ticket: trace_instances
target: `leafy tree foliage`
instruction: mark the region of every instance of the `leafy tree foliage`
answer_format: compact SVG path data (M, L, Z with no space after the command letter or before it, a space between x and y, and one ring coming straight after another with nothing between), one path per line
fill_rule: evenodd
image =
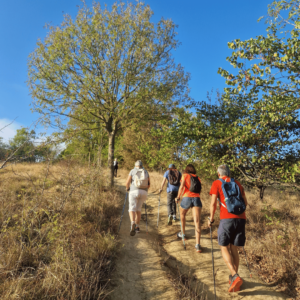
M228 59L233 66L239 69L238 73L233 75L223 69L219 71L227 80L228 87L224 97L229 104L235 101L240 104L246 104L246 117L241 122L240 117L234 124L243 127L238 132L237 141L241 140L245 143L250 140L250 144L247 150L251 156L253 166L244 167L240 165L239 170L247 181L251 181L263 187L271 184L288 183L293 186L298 186L299 181L298 174L300 130L299 113L299 86L300 82L299 71L300 66L299 61L300 50L299 31L299 23L300 1L274 1L269 7L269 17L267 21L270 25L267 29L267 35L244 41L236 40L229 44L230 48L234 50L233 54ZM244 154L238 158L244 161ZM251 65L246 64L253 60ZM287 29L282 33L283 28ZM287 15L286 20L283 15Z
M135 161L139 160L143 161L145 167L157 170L161 168L165 168L172 159L172 149L171 145L166 145L163 140L164 136L164 131L161 125L157 123L150 122L131 127L125 130L120 141L120 145L117 152L122 158L124 167L129 169L133 168Z
M17 129L16 135L9 141L10 149L11 152L15 152L16 159L20 159L24 161L35 161L34 152L35 147L34 142L36 138L36 134L34 130L29 131L25 128L20 128L22 129Z
M7 157L8 153L8 149L9 147L5 142L4 144L3 139L4 138L0 137L0 160L2 160L6 157Z
M125 5L121 2L116 2L110 11L106 8L102 9L99 4L94 4L91 10L84 6L73 21L68 15L60 27L49 27L49 33L46 39L38 42L36 50L30 55L29 64L29 85L33 98L34 110L44 115L43 121L50 123L56 116L57 125L61 125L61 117L75 119L85 125L85 129L90 129L89 125L101 123L105 129L108 137L108 164L110 168L111 185L113 185L113 163L115 144L115 138L117 133L143 120L160 120L169 115L179 102L187 98L187 84L189 77L180 65L176 65L172 57L172 51L177 48L179 43L176 39L176 27L172 21L163 19L156 24L151 22L152 12L150 8L141 3Z
M300 55L299 26L300 1L274 1L269 7L269 16L267 20L270 24L266 36L261 35L254 39L243 41L237 39L227 45L234 51L228 60L237 71L233 74L221 68L218 72L225 78L228 86L220 97L218 103L210 104L205 102L199 103L196 115L187 117L178 121L176 126L180 129L180 133L193 140L192 144L195 150L194 156L198 158L206 171L212 173L216 172L216 166L221 163L228 163L233 171L233 175L241 178L250 185L260 188L262 198L263 192L267 186L276 185L299 187L300 180L299 175L299 135L300 131L299 112L300 104L299 100L300 68L299 59ZM282 14L287 15L286 20ZM284 34L280 33L284 29Z

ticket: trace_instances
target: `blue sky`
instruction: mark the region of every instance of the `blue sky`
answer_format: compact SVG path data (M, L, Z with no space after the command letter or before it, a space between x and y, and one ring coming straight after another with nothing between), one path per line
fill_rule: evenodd
M272 0L226 0L205 1L195 0L146 0L154 12L153 21L157 21L162 17L173 20L178 26L178 38L182 44L174 54L175 60L183 65L186 71L192 74L190 83L191 95L196 101L205 100L207 91L225 88L225 81L217 72L219 67L231 69L226 57L231 53L227 46L227 42L237 38L243 40L265 33L265 26L263 22L257 23L257 19L267 13L267 6ZM15 123L3 131L0 135L7 140L13 136L17 128L30 126L39 116L30 112L31 97L26 84L27 76L27 62L28 56L34 49L38 38L43 39L48 31L44 28L44 24L60 25L66 12L74 18L78 10L77 6L82 4L80 0L11 0L1 1L0 20L0 128L17 117ZM110 6L115 0L96 1ZM87 5L91 6L93 0L86 0Z

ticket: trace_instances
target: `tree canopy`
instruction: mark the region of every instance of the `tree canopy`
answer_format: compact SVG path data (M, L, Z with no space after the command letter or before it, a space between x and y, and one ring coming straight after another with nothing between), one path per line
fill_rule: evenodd
M300 124L299 119L299 86L300 82L299 73L299 29L300 1L274 1L269 7L269 12L267 20L269 24L266 34L244 41L238 39L228 43L229 48L233 50L232 55L227 59L236 70L233 74L224 69L219 69L219 73L226 79L227 86L214 105L208 102L200 102L196 107L196 113L185 118L177 121L175 127L178 135L184 135L192 140L195 151L193 155L208 173L212 174L216 172L216 166L221 163L226 163L231 167L233 174L248 184L259 188L263 198L263 191L267 186L275 185L299 187L300 180L298 176L300 152L299 143Z
M171 114L173 109L181 102L188 98L188 83L189 75L185 73L181 65L175 63L171 52L178 47L179 43L176 39L176 25L170 20L161 19L158 23L154 24L151 20L153 13L149 7L140 2L135 5L131 3L126 5L122 2L116 2L110 10L95 3L91 9L85 6L80 9L75 20L66 15L64 22L58 27L48 27L49 31L48 35L44 41L38 41L36 50L29 56L29 78L28 82L33 99L33 110L42 114L44 122L52 123L56 120L56 125L62 125L61 117L75 119L85 125L101 123L107 131L109 144L108 164L111 170L111 186L113 183L113 173L114 141L117 131L137 123L141 120L160 120Z

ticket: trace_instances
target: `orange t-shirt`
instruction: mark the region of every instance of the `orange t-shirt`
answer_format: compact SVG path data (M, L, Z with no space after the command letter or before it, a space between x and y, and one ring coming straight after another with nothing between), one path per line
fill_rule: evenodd
M183 180L185 181L183 197L200 197L200 193L194 193L189 190L191 183L191 178L190 176L196 177L198 175L190 174L183 174L181 179L181 183ZM201 184L201 181L199 177L198 177L199 180Z
M222 190L222 182L219 180L217 180L213 182L210 192L210 195L215 195L220 199L221 203L223 203L226 207L225 201L225 197ZM220 219L226 219L235 218L246 219L246 217L245 212L240 215L238 215L232 214L228 212L227 208L226 208L219 204L220 208ZM235 179L235 181L239 187L241 192L241 195L244 196L245 194L244 189L241 184L237 181ZM230 177L226 176L223 176L222 179L223 179L227 182L229 182L230 181Z

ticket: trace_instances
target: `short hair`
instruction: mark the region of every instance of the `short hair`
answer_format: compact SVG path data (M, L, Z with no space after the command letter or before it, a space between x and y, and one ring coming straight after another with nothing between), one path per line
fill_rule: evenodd
M135 167L141 167L139 168L143 167L143 165L141 160L137 160L135 163Z
M228 166L224 164L225 165L220 165L217 170L218 173L222 176L229 176L230 174L230 170Z
M196 171L193 165L192 164L188 164L185 169L184 172L184 174L196 174Z

